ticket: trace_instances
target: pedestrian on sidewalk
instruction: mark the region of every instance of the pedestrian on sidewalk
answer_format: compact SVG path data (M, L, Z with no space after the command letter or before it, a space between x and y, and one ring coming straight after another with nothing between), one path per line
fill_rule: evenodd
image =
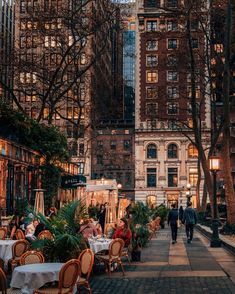
M194 226L197 222L198 219L196 211L192 208L192 202L188 202L187 204L187 208L184 211L183 218L183 222L185 225L187 240L188 243L192 243L191 242L193 238Z
M177 241L177 232L178 228L177 223L179 215L178 214L178 208L177 210L176 205L174 202L171 206L172 208L169 213L168 216L168 227L170 224L171 230L172 240L172 244L175 244Z
M179 219L181 223L183 219L184 210L182 206L180 206L179 211Z

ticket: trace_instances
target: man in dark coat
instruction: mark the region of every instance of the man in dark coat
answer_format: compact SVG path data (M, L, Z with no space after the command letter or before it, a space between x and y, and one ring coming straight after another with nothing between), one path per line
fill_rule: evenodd
M194 226L197 222L198 219L196 211L192 208L192 203L190 202L188 202L187 207L184 211L183 217L183 221L182 221L185 225L186 230L187 242L190 244L193 238Z
M177 210L176 205L174 202L171 206L172 208L169 213L168 216L168 226L169 224L171 228L172 240L172 244L175 244L177 241L177 232L178 228L177 224L178 218L178 208Z

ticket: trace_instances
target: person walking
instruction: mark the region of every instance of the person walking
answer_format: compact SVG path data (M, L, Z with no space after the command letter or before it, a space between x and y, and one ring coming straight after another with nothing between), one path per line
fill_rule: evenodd
M178 212L178 208L177 210L176 205L174 202L171 206L172 208L169 213L168 216L168 227L170 224L171 230L172 240L172 244L175 244L177 241L177 233L178 227L177 223L179 215Z
M194 225L196 224L198 219L196 211L192 208L192 202L188 202L187 204L187 208L184 210L183 219L183 224L185 224L186 233L187 239L187 243L191 243L191 242L193 238L194 229Z
M179 219L182 223L183 217L184 210L182 206L180 206L179 211Z

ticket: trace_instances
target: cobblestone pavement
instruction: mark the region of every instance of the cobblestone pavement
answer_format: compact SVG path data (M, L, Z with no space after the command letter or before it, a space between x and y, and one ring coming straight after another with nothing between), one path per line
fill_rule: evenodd
M228 293L235 294L235 289L234 280L230 275L235 276L235 272L233 269L235 262L235 257L226 252L221 247L219 250L211 249L202 238L200 234L196 233L193 242L187 245L183 228L179 231L178 242L174 245L171 244L169 228L167 228L158 232L156 239L152 239L148 247L142 251L141 262L130 263L132 264L124 263L126 275L124 277L120 271L113 272L110 279L104 272L94 274L91 278L91 285L93 290L93 294L142 294L165 293L194 294L198 293L219 294Z

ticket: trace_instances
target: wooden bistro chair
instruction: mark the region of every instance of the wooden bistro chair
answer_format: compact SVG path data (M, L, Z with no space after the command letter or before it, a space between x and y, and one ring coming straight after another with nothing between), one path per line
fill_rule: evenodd
M39 240L46 239L53 240L54 239L52 233L48 230L44 230L42 231L38 234L38 238Z
M7 281L6 276L3 270L0 267L0 293L3 294L22 294L20 289L16 289L10 288L7 289Z
M97 256L97 257L100 262L104 262L108 270L109 276L110 278L111 274L111 267L112 263L116 262L117 263L120 265L124 276L125 274L121 259L123 247L124 247L124 242L122 239L118 238L116 239L114 239L109 245L109 250L108 255L101 255Z
M14 269L14 268L20 264L20 259L23 254L28 250L29 246L29 244L27 240L19 240L15 242L12 247L12 259L8 262L10 262L12 273Z
M65 294L69 293L71 294L73 293L73 289L75 286L78 279L81 274L81 267L80 262L76 259L72 259L70 260L64 264L59 273L59 281L58 286L52 287L42 287L34 291L34 294Z
M21 229L17 229L15 233L16 240L20 240L25 239L25 237L24 233Z
M81 277L77 283L77 290L79 294L80 292L80 288L84 288L91 294L92 292L89 282L90 273L91 273L94 262L94 255L91 249L86 249L82 251L79 256L78 259L81 265Z
M7 228L3 227L0 227L0 240L4 240L7 236Z
M20 258L20 265L33 264L40 263L44 263L45 259L43 255L40 251L35 251L35 250L33 251L26 251Z

